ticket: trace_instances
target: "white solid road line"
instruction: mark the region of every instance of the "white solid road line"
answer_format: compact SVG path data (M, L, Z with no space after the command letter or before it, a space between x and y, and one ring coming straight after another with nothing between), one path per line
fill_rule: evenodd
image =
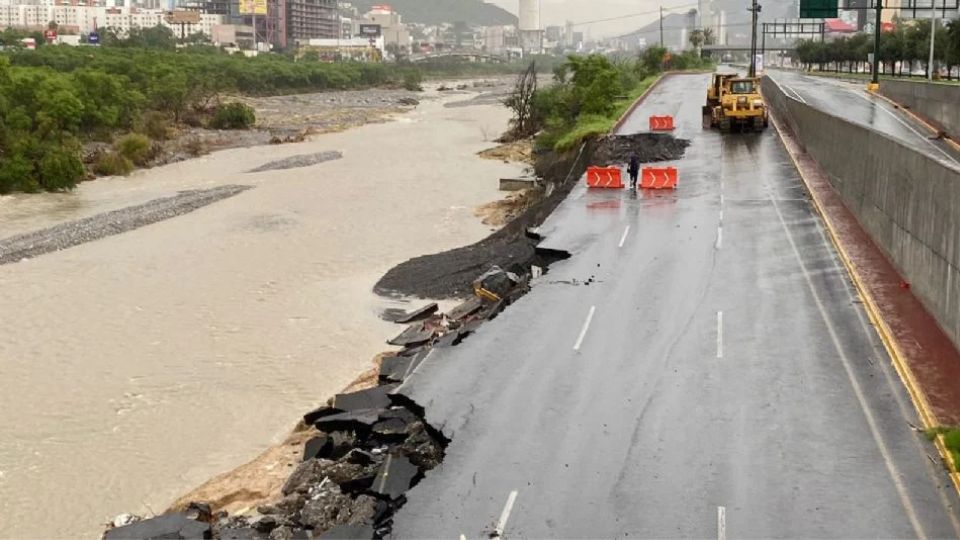
M723 234L723 230L722 226L718 226L717 239L715 247L718 250L722 249Z
M779 205L774 197L770 197L779 220L786 234L789 243L799 264L809 289L822 317L831 339L834 348L838 354L859 405L865 417L875 443L882 456L889 474L917 538L922 539L927 538L923 528L918 519L912 502L903 483L902 477L895 464L885 442L881 436L873 413L867 404L866 399L860 384L854 375L851 361L841 343L840 338L823 302L791 232L786 223Z
M466 536L463 534L461 534L459 538L459 540L466 540Z
M717 317L717 358L722 360L723 356L723 312L718 310Z
M505 506L502 512L496 528L494 532L491 536L497 538L503 537L506 525L511 513L519 491L513 490L509 495Z
M803 97L796 90L790 86L784 83L781 85L785 88L789 89L795 95L796 99L802 103L806 104L807 103Z
M577 340L573 348L575 351L579 351L587 333L593 317L595 313L596 308L595 306L591 306L587 317Z
M726 511L724 506L718 506L717 511L717 540L726 540Z
M958 160L932 142L929 137L920 132L895 113L885 107L879 102L873 100L859 91L851 90L851 92L872 104L877 108L886 113L892 117L949 160L955 164L960 164Z
M618 247L622 249L624 245L630 230L630 226L628 224L625 229L622 236Z

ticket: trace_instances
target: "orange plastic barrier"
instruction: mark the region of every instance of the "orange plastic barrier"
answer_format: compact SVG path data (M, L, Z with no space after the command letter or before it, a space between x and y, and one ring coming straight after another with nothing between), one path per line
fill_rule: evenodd
M587 186L591 188L603 188L620 189L625 188L622 179L622 173L619 167L589 167L587 170Z
M660 168L646 167L642 169L642 174L640 188L645 189L676 189L678 182L678 173L676 168L670 167Z
M649 119L649 127L651 131L671 131L675 129L674 120L673 116L651 116Z

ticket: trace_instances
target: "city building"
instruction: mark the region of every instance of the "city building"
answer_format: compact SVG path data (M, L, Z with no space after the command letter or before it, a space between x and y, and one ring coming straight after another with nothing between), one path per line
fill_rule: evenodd
M384 47L396 46L409 52L412 42L411 35L407 27L402 21L402 16L387 5L376 5L353 24L353 35L360 37L370 37L383 36Z
M286 30L288 43L314 39L337 39L341 33L337 0L285 0L287 20Z
M27 5L18 6L0 6L0 27L11 27L38 30L46 28L51 21L57 23L63 33L87 34L98 29L111 28L121 36L136 28L149 28L161 25L169 28L177 35L199 32L210 36L214 26L224 24L223 15L195 14L190 23L170 23L169 11L131 7L113 7L70 5L45 6Z

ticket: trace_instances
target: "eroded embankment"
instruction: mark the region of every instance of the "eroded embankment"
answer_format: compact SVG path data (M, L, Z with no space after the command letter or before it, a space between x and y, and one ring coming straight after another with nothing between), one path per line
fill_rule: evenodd
M15 236L0 240L0 265L19 261L55 251L61 250L122 233L188 213L223 199L232 197L252 187L234 184L209 189L184 191L170 197L155 199L143 204L128 207L61 224L41 230Z
M635 154L642 163L675 160L682 156L690 142L667 134L642 133L633 135L605 137L596 142L586 143L580 150L560 155L550 153L539 155L535 167L537 176L545 179L547 187L541 200L533 204L509 224L481 241L474 244L440 253L417 257L392 268L375 286L375 292L385 295L416 296L426 298L444 298L461 297L470 292L472 281L492 264L503 268L530 265L537 258L536 239L524 234L528 229L540 225L566 197L580 179L588 165L624 165Z
M391 271L397 287L435 296L460 295L468 299L442 315L434 304L410 313L389 313L389 319L409 325L389 342L404 349L381 359L375 387L334 396L327 404L305 415L295 443L302 451L302 458L283 486L278 497L241 516L230 516L203 502L185 503L181 510L143 521L123 515L105 535L107 539L136 538L185 538L189 537L285 539L290 538L385 538L391 534L393 515L406 503L405 494L442 461L448 441L441 432L427 423L423 407L404 395L401 385L435 349L457 346L487 320L492 319L529 291L534 266L545 267L569 254L538 249L539 237L526 229L543 222L578 182L588 164L595 163L596 146L591 142L576 152L560 156L542 156L537 169L552 187L550 194L506 227L475 245L404 263L402 271ZM676 143L675 159L681 157L685 143ZM378 291L397 292L381 285Z

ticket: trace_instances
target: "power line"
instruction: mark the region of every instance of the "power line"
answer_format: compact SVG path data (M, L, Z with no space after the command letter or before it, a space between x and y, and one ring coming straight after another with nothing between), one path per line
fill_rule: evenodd
M651 11L629 14L608 18L574 23L573 26L581 26L606 22L619 21L625 19L657 14L661 11L659 9ZM664 8L665 11L680 9L684 9L692 7L697 7L698 3L690 3L692 4L687 4Z
M659 28L643 30L636 31L617 37L620 39L627 38L631 36L640 35L654 34L659 32ZM708 28L728 28L747 27L751 26L751 23L732 23L721 25L711 26ZM689 29L689 26L664 26L664 30L676 30Z

